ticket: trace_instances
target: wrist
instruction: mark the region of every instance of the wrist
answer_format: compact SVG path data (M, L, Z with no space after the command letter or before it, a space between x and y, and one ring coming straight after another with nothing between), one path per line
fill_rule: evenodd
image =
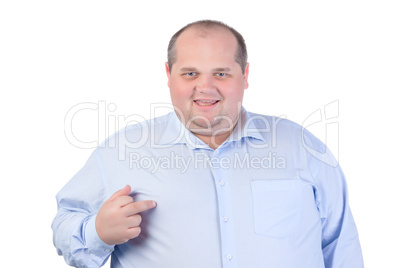
M89 219L84 227L85 233L84 232L85 243L87 246L87 248L91 250L95 254L105 255L109 255L114 249L114 245L109 245L102 240L98 234L98 233L96 229L96 215L92 215Z

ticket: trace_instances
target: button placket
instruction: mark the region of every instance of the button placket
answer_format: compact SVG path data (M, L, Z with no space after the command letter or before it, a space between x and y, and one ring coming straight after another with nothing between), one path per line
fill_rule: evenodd
M224 260L223 265L224 268L233 267L237 267L236 263L234 259L235 246L233 234L234 229L233 222L230 221L231 209L230 187L229 182L227 179L228 173L228 167L223 164L228 162L227 161L222 163L219 161L224 161L224 153L215 151L213 154L213 158L210 162L216 189L219 210L219 221L221 233L222 249L221 255Z

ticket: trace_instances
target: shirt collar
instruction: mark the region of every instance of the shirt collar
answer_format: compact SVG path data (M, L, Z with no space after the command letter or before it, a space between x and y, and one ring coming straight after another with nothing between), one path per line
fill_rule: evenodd
M239 119L234 130L226 142L237 141L241 140L243 138L252 138L260 140L266 142L266 140L261 133L259 127L258 129L255 123L256 120L260 120L262 116L252 114L246 111L244 107L242 107Z
M164 130L163 128L163 133L160 138L157 142L160 145L186 144L192 148L209 147L200 140L190 131L186 128L184 124L180 121L175 112L172 112L167 115L167 119L166 124L163 124Z
M167 115L167 120L165 125L164 123L164 130L157 144L162 145L187 144L191 149L200 148L209 148L209 146L195 136L192 132L187 129L174 112L172 112ZM256 139L266 142L266 140L263 136L258 128L256 127L255 120L258 120L258 116L256 116L246 111L244 107L242 107L239 119L234 130L225 143L231 142L238 141L245 137Z

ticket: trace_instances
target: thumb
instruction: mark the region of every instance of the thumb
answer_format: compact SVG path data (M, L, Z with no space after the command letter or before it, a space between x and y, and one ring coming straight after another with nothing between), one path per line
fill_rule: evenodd
M125 187L115 192L109 199L109 201L112 201L121 196L127 196L131 193L131 189L130 185L126 185Z

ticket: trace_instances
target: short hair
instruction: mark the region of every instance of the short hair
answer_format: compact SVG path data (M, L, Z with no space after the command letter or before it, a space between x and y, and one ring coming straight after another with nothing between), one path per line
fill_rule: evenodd
M247 50L244 38L238 31L224 23L219 21L213 20L201 20L188 24L175 33L171 38L169 43L167 52L169 72L171 72L172 66L177 60L176 55L176 42L179 36L187 29L194 26L199 26L205 29L209 29L219 27L229 30L233 34L237 41L237 51L235 56L235 60L240 66L244 75L247 64Z

